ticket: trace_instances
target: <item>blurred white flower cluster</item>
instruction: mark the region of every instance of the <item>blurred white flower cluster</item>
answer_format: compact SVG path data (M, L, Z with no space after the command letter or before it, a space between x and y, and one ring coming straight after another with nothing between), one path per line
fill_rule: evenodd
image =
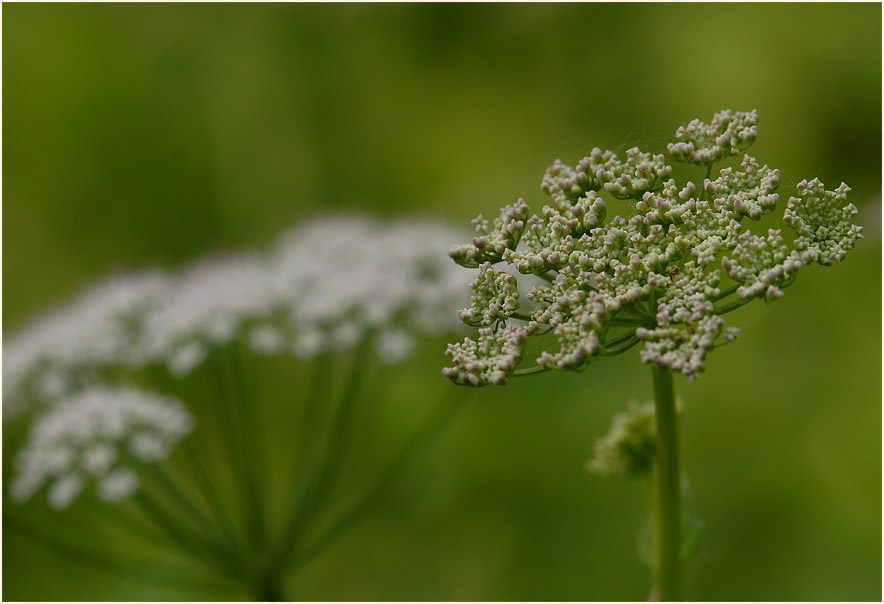
M557 160L547 171L540 187L552 200L533 216L524 199L505 207L492 222L480 216L473 221L477 233L470 244L454 246L449 253L456 263L479 270L470 307L460 312L463 322L480 328L478 338L449 345L447 352L454 364L442 372L456 383L470 385L502 384L513 374L551 369L579 370L599 357L621 353L643 341L642 361L694 378L703 370L705 358L723 334L725 343L734 339L736 330L724 327L722 316L756 297L769 301L780 298L800 267L813 263L828 265L841 260L862 236L862 228L851 222L858 209L846 201L847 184L829 192L818 179L797 183L798 197L790 197L782 220L796 232L790 243L779 229L769 229L766 238L752 233L742 220L756 221L773 211L778 201L779 172L745 154L740 165L724 167L713 179L712 164L738 155L756 140L758 113L726 110L715 115L709 125L696 119L678 130L669 152L675 159L705 167L704 181L677 186L661 156L630 149L622 161L614 152L595 149L573 168ZM556 341L536 358L537 366L518 371L528 337L552 332ZM518 285L507 269L545 280L522 298L515 295ZM618 200L627 200L626 211L605 222L609 203L624 207Z
M25 413L42 413L32 424L29 443L20 455L13 491L17 498L26 499L48 481L50 505L63 508L83 488L85 476L96 477L99 497L115 501L135 490L139 482L128 466L116 464L126 455L144 462L164 458L173 443L190 431L191 420L180 403L129 387L121 391L101 385L115 381L106 377L154 365L165 366L174 377L186 375L201 364L212 348L239 340L257 354L291 354L301 359L343 350L368 337L382 362L394 363L410 356L418 335L455 329L455 311L464 305L466 278L447 258L446 251L457 232L440 223L426 220L380 221L353 215L336 215L301 224L284 235L270 253L231 255L207 258L175 274L148 272L113 277L89 289L75 300L36 319L3 342L3 420Z
M167 457L173 444L189 433L192 427L192 418L178 401L132 388L110 388L96 386L77 393L52 407L36 421L31 430L28 443L16 459L17 475L11 486L11 495L18 500L28 500L45 482L51 482L48 492L48 503L55 509L64 508L76 497L90 478L95 479L98 497L109 502L125 498L138 488L138 479L130 467L130 459L152 462Z

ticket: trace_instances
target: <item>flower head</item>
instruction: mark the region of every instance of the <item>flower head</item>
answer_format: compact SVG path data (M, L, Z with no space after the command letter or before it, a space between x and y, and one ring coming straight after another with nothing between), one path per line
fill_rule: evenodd
M527 335L523 328L513 325L497 329L487 328L480 328L478 342L467 338L460 344L449 344L446 354L452 357L455 367L443 369L443 374L458 383L471 385L502 384L521 358L521 346Z
M46 484L48 505L56 509L66 508L87 485L93 484L100 499L115 501L125 498L138 488L138 480L133 468L139 464L155 462L168 456L173 445L191 431L193 423L190 415L177 400L131 388L108 388L99 386L87 389L57 403L33 424L25 447L15 459L16 474L11 487L11 496L20 501L28 500Z
M213 349L239 341L258 354L291 354L303 358L369 341L382 361L393 364L411 356L418 335L454 330L459 324L454 315L463 305L468 277L448 260L445 252L455 233L443 224L426 220L376 221L361 216L341 215L312 220L289 231L269 253L231 254L201 260L175 274L147 273L114 278L88 290L68 305L46 315L4 342L4 419L29 409L33 421L28 442L17 458L12 493L17 500L27 500L45 486L50 507L64 509L82 490L92 488L101 500L120 501L139 487L137 464L157 461L169 455L173 444L190 432L193 420L179 401L127 386L114 386L136 370L165 366L174 378L197 369Z
M526 372L547 369L581 369L604 356L620 354L636 343L643 343L642 360L694 378L704 369L706 357L717 345L735 339L736 329L724 326L723 315L754 298L777 300L804 264L840 261L863 234L850 220L857 208L846 203L847 185L828 192L817 179L798 183L798 197L791 197L782 220L798 233L793 243L787 242L780 229L770 229L764 238L743 224L773 212L779 199L780 172L744 154L739 165L725 166L712 179L712 164L742 153L757 139L757 113L726 110L715 115L709 124L696 120L678 129L668 152L676 159L706 166L707 178L699 185L689 181L681 185L668 178L672 171L661 156L630 149L622 161L614 153L596 148L573 168L557 160L542 178L541 189L552 201L533 215L524 200L502 208L500 216L490 223L481 216L474 221L479 235L469 244L454 247L449 253L458 264L479 269L471 305L459 314L464 323L481 327L478 342L468 339L448 347L455 364L443 373L459 384L500 384L515 373L529 335L550 343ZM546 281L531 289L524 304L519 300L516 273L535 275ZM608 196L632 201L632 211L608 219Z
M809 182L805 180L798 183L797 188L802 197L790 197L784 219L798 234L795 244L795 248L804 260L830 266L834 260L842 261L847 251L853 249L857 239L862 238L862 227L852 224L851 219L859 210L851 203L844 204L850 189L844 182L834 191L827 191L822 183L816 178Z

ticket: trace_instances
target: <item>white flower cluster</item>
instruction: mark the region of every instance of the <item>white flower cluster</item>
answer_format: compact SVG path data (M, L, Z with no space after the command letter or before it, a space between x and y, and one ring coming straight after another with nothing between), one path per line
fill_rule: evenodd
M177 400L129 388L109 388L99 386L86 389L57 404L35 422L30 432L28 443L15 459L16 475L11 486L11 494L15 500L26 501L48 483L47 500L53 509L66 508L88 483L94 483L97 496L104 501L118 501L132 494L139 486L138 478L130 467L133 461L154 462L168 456L172 445L190 432L193 424L191 416Z
M3 343L3 416L7 417L19 410L25 393L30 392L39 400L52 400L64 395L74 387L74 374L109 363L135 364L139 355L137 342L140 335L139 323L148 309L155 307L168 289L168 279L162 273L146 272L109 279L87 290L69 305L52 310L30 323Z
M735 112L731 110L725 110L714 115L709 125L697 119L693 120L686 126L679 127L676 132L677 142L668 144L668 151L676 159L697 164L711 164L736 154L750 146L757 137L757 127L758 115L756 110L749 112Z
M313 356L331 348L346 348L368 334L374 334L376 348L383 361L393 363L403 360L411 354L415 333L438 333L455 329L457 321L452 318L465 301L464 286L470 281L446 260L445 253L450 244L452 230L445 225L428 221L406 220L385 223L356 217L341 216L321 219L296 228L283 237L269 261L275 300L282 313L283 348L303 357Z
M773 210L779 198L778 194L774 193L779 184L779 170L772 170L766 165L760 167L753 157L745 155L739 171L729 167L722 169L719 178L714 181L707 180L703 186L713 201L714 207L719 211L724 207L732 208L736 215L743 214L756 221Z
M603 152L598 148L594 148L589 156L578 164L578 170L586 170L593 174L598 182L602 184L603 188L619 199L628 199L657 188L660 182L671 173L672 168L665 163L663 155L653 155L649 153L643 153L636 146L626 151L627 159L622 163L612 151Z
M721 332L724 320L719 316L710 314L702 317L696 324L688 323L650 329L640 327L636 328L636 336L646 344L640 355L643 362L663 366L673 371L682 373L689 381L695 378L703 368L703 363L707 354L714 346L715 340Z
M463 302L467 277L444 254L456 233L442 224L426 221L380 222L357 216L339 215L306 222L285 234L270 253L230 255L202 260L174 275L152 272L111 278L86 292L68 305L43 316L3 343L3 404L4 420L34 409L38 414L30 428L29 442L18 457L12 495L26 501L47 482L49 505L64 509L92 480L99 498L110 501L122 499L139 488L133 462L153 462L169 455L171 446L190 431L192 420L179 402L129 387L113 387L121 374L149 366L165 366L173 376L184 376L202 363L212 349L239 340L259 354L291 354L305 359L330 350L341 350L369 337L381 361L393 363L410 356L417 334L454 330L459 324L453 315ZM513 288L501 302L501 313L515 306Z
M755 235L740 221L757 220L773 211L778 201L779 172L745 154L739 166L724 166L715 178L677 186L661 156L630 150L622 164L614 153L596 148L573 169L558 160L547 170L540 187L553 201L533 216L524 201L503 208L492 224L480 217L474 223L479 233L471 245L456 246L449 253L455 262L469 268L481 267L472 306L460 314L465 323L482 326L478 343L468 339L447 348L454 364L443 372L456 383L478 385L503 383L509 375L546 369L581 369L598 357L618 354L643 341L642 361L680 372L692 380L703 370L705 359L723 333L725 342L735 339L738 330L724 327L721 316L755 297L772 300L780 297L802 264L839 262L863 234L850 220L857 208L846 202L847 185L830 192L817 180L798 183L799 196L790 198L783 220L798 234L791 246L777 229L770 229L766 238ZM696 120L678 130L668 152L677 159L703 165L710 176L713 163L745 150L757 137L757 113L726 111L716 114L709 125ZM516 371L527 335L540 336L554 334L554 348L541 352L536 367ZM527 293L527 304L511 294L519 285L505 272L492 266L502 261L521 274L536 275L546 282ZM616 215L609 222L603 193L633 202L634 211L627 217ZM522 328L508 322L524 319Z
M502 208L500 215L490 224L481 214L472 221L477 233L471 244L454 247L449 251L449 255L464 266L474 268L485 262L495 263L501 260L505 251L513 249L520 239L525 226L525 221L530 214L530 209L524 201L520 199L516 204Z
M385 223L357 216L342 215L313 220L289 231L270 254L231 255L203 260L173 276L153 272L113 278L91 289L67 306L42 317L3 342L3 411L6 418L27 407L29 401L51 402L68 396L113 368L135 369L150 364L164 364L175 376L189 373L205 359L210 349L241 338L256 352L267 354L291 353L300 357L311 357L329 349L344 349L364 337L371 337L382 360L391 363L407 358L413 348L415 333L436 333L456 327L455 310L463 306L465 285L469 280L444 254L457 232L435 222L414 220Z
M479 276L471 285L475 293L471 300L471 307L459 311L459 317L465 324L475 326L489 326L499 321L506 321L512 314L518 306L517 300L519 296L516 277L507 273L493 270L490 263L486 262L479 266Z
M554 354L544 351L537 360L538 365L548 368L558 368L579 369L597 353L601 345L599 331L616 303L606 305L604 299L595 291L588 292L573 286L576 282L569 266L560 271L551 287L534 288L528 298L538 304L538 311L533 316L528 328L532 333L547 325L551 326L560 344L560 350Z
M795 247L805 262L814 261L824 265L830 265L834 260L841 261L848 250L852 249L857 239L862 237L862 228L851 223L851 219L859 210L851 203L844 205L850 188L843 182L835 191L826 191L824 185L816 178L809 182L805 180L798 183L797 188L802 197L791 197L783 220L797 231L798 237L795 242Z
M783 295L780 288L789 284L802 264L798 252L789 248L784 241L779 229L769 229L767 239L763 238L746 231L739 236L737 245L732 250L733 259L726 256L722 259L722 264L730 276L741 283L736 292L738 296L745 298L763 294L768 299L776 299Z
M478 342L466 338L462 344L449 344L446 354L456 356L459 365L455 368L444 368L442 374L460 383L476 386L505 383L507 375L511 373L521 358L522 345L527 335L524 329L515 325L501 327L495 330L491 328L480 328Z
M273 311L275 302L270 295L271 274L260 257L244 255L211 258L197 263L172 279L164 295L143 316L141 337L135 346L142 362L165 362L174 375L185 375L202 362L211 347L225 344L237 338L242 324L267 316Z

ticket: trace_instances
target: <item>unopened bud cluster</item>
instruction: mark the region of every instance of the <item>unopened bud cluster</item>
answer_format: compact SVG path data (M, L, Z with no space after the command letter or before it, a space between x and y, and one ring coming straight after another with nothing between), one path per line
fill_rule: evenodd
M781 297L801 267L813 263L826 265L842 260L863 233L851 220L858 210L845 200L849 188L844 184L829 192L818 179L800 182L782 217L795 233L789 240L780 228L771 228L764 236L753 233L747 225L775 211L779 198L780 172L743 153L757 138L758 113L724 110L707 124L697 119L678 129L668 151L674 159L703 166L707 174L701 182L676 183L663 157L631 148L623 156L596 148L573 168L557 159L544 176L540 188L552 201L533 214L523 199L501 209L500 215L491 222L481 216L474 220L477 234L472 243L453 247L448 254L461 266L480 269L471 306L459 314L466 324L481 327L477 342L469 338L446 349L454 364L443 372L456 383L470 385L503 384L510 375L546 369L580 370L601 356L612 356L642 342L641 360L695 378L703 369L707 354L717 346L735 339L738 329L725 326L722 316L754 298L770 301ZM544 338L547 344L535 361L537 366L518 370L529 335ZM539 283L519 298L516 274L528 275ZM713 164L738 156L739 163L722 167L713 175Z
M589 472L605 477L630 477L644 475L651 471L657 451L655 409L653 403L638 404L632 403L627 411L615 415L608 433L596 441L593 448L593 456L586 464L586 468Z
M758 116L756 111L744 112L725 110L716 114L708 125L696 118L687 125L679 127L675 135L677 142L668 144L668 151L676 159L702 165L707 165L727 158L749 147L757 139L757 126Z

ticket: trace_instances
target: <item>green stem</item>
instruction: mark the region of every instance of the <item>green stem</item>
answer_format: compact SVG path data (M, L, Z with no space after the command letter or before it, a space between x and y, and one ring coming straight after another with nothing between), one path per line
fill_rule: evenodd
M622 307L617 316L618 316L631 322L637 322L641 324L642 320L655 322L655 317L646 310L639 307L635 304Z
M219 417L223 426L226 447L229 457L230 465L240 498L243 521L249 543L254 549L258 549L261 538L261 529L259 518L262 512L258 502L258 488L255 475L252 471L245 427L240 407L241 401L234 378L231 374L233 370L226 355L228 351L215 352L211 363L214 374L214 379L221 401Z
M657 432L657 457L655 470L654 499L655 536L654 549L654 592L660 601L683 601L683 563L681 555L681 503L675 397L672 373L668 369L654 365L653 376Z
M737 309L749 303L759 296L751 296L746 298L739 298L721 306L715 308L715 314L721 315ZM720 300L736 290L743 283L738 283L723 291L715 300ZM794 277L778 285L781 290L790 286L794 281ZM768 301L765 297L765 301Z
M641 340L633 334L630 334L630 337L626 339L624 344L619 347L602 347L598 353L602 356L615 356L627 351Z
M168 513L143 491L139 491L131 499L150 520L159 529L183 550L188 552L196 559L214 566L224 576L239 572L236 562L228 557L228 553L224 549L220 549L215 542L206 540L202 535L193 532L181 525L179 521Z
M285 517L290 524L300 513L300 509L310 490L313 489L321 470L322 452L326 443L326 430L324 414L328 408L329 388L333 380L335 355L329 351L315 358L313 362L311 382L306 399L303 403L299 424L301 433L293 468L289 475L294 477L292 494ZM277 546L281 549L287 547L283 538Z
M706 199L706 195L705 184L706 180L711 179L711 175L713 167L711 163L706 165L705 170L704 177L702 181L699 186L701 190L700 192L699 199L702 201Z
M341 456L351 428L350 421L358 396L361 383L367 372L367 362L370 355L370 341L366 335L354 351L351 366L335 411L335 416L326 441L325 451L320 452L316 475L308 477L286 526L281 532L277 561L284 564L296 547L300 545L300 541L322 502L329 494L339 475L340 465L343 461ZM308 405L322 405L328 402L320 400L308 401Z
M516 312L514 312L511 316L512 320L513 319L519 320L527 322L531 320L531 316L527 314Z
M638 326L639 321L639 317L634 317L622 316L616 315L608 320L610 325L616 325L620 326L625 325L629 325Z
M266 525L264 495L266 491L265 469L263 448L265 439L260 418L260 403L253 391L254 384L249 374L242 344L234 341L225 351L229 376L240 427L240 436L243 448L244 464L248 472L250 484L250 504L252 511L254 530L259 546L263 546L266 539Z
M229 543L234 544L239 543L236 528L230 516L222 503L222 499L215 485L208 472L199 459L193 447L191 439L185 439L183 445L188 463L197 486L204 500L212 509L216 521L222 533Z
M739 287L743 285L741 282L737 282L721 290L720 294L713 299L713 301L718 301L728 297L736 292Z
M324 551L369 511L384 495L387 487L419 449L434 441L450 424L461 407L461 403L465 397L466 393L454 401L443 401L433 414L412 437L361 498L337 519L333 525L314 541L296 553L292 571L296 571L307 564Z
M208 580L192 579L183 575L180 568L160 568L157 564L141 560L129 560L117 554L91 548L88 541L81 539L75 543L60 537L58 532L44 529L16 519L4 518L4 528L10 528L19 532L64 558L77 563L94 566L115 573L122 573L132 579L151 584L168 584L176 586L212 588L216 589L225 584Z
M607 349L611 349L616 347L629 341L636 337L635 330L630 330L615 337L603 343L603 347ZM633 345L636 342L631 342L629 346Z
M154 512L146 511L143 503L136 500L143 494L139 493L128 502L104 505L99 516L100 520L110 526L117 532L124 531L136 536L144 541L161 549L167 554L173 555L189 562L197 563L202 571L209 571L214 575L222 574L228 581L231 576L228 567L220 568L215 558L193 549L191 542L183 546L181 539L180 530L176 527L170 528L170 521L166 518L158 520L153 517ZM195 545L200 538L191 532L189 539ZM186 574L182 567L178 566L176 570L182 574Z
M526 376L545 372L550 370L549 368L542 366L538 365L523 369L515 370L513 373L513 377L522 377Z
M719 307L715 307L715 314L720 315L728 313L749 303L753 300L755 296L739 299L737 299L732 301Z
M265 577L254 586L254 591L255 601L264 602L282 602L289 601L286 596L282 578L279 574L272 574Z
M151 476L154 483L160 486L168 496L164 500L177 503L180 509L189 515L194 523L198 524L205 530L205 534L214 536L218 529L204 512L200 510L190 498L163 468L161 464L145 464L143 471Z

